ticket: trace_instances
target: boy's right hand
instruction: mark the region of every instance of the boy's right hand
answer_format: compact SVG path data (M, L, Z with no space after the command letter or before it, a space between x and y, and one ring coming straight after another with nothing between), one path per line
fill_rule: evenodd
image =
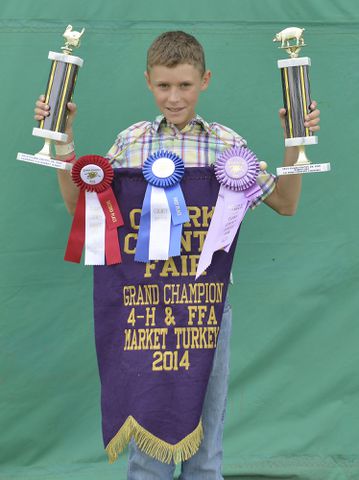
M77 111L77 107L75 103L68 102L67 106L68 114L65 132L68 136L67 144L73 142L73 131L72 127ZM45 103L45 95L40 95L39 99L36 102L34 112L35 112L34 119L38 121L41 121L50 114L50 110L49 105ZM55 142L60 144L64 142Z

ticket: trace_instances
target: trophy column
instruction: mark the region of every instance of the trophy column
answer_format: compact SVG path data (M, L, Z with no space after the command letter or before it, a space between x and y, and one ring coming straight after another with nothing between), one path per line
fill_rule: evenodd
M73 31L70 24L63 35L66 40L65 46L62 47L63 53L59 53L50 51L48 57L52 62L45 95L45 101L50 107L50 114L40 122L38 127L33 129L32 134L45 139L45 144L41 151L34 155L23 153L18 153L17 159L23 161L61 169L71 169L72 165L52 158L52 141L67 142L68 137L65 133L66 123L68 113L67 108L67 103L71 101L75 86L79 68L83 66L83 60L79 57L72 55L73 48L80 46L80 39L85 30L83 28L81 33Z
M272 41L282 41L281 48L285 49L291 58L287 59L278 60L278 67L281 71L281 75L284 106L287 112L285 120L286 124L286 132L285 147L299 146L299 154L297 162L292 166L277 168L277 175L282 175L323 172L330 171L330 163L320 164L312 164L305 155L305 145L318 144L318 137L314 136L310 130L304 126L305 117L310 111L311 99L310 95L309 68L311 61L309 57L298 57L299 52L305 45L302 35L304 30L296 27L290 27L278 33ZM290 44L290 40L295 40L294 44Z
M45 102L50 106L50 115L40 122L39 127L33 129L32 134L35 136L46 138L56 141L67 142L67 136L64 132L65 130L67 115L66 105L72 98L79 67L82 67L84 61L80 58L72 55L67 55L50 51L48 57L52 60L52 64L49 76L45 97Z
M297 58L281 60L278 61L278 66L281 70L282 85L284 106L287 111L286 120L286 133L285 146L291 146L310 145L318 143L318 137L314 136L304 125L305 117L308 112L311 103L309 81L308 72L308 68L311 64L310 58L305 57L301 58ZM308 160L301 159L301 163L309 163Z

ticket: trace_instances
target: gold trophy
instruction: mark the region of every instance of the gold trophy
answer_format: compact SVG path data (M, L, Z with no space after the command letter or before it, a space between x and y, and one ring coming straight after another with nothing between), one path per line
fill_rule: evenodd
M48 57L52 62L45 97L45 103L49 104L50 110L50 114L39 122L39 126L33 129L32 134L39 137L45 138L45 144L41 151L34 155L22 153L18 153L17 159L23 161L61 169L71 169L72 164L60 161L52 157L52 141L67 142L68 137L65 131L67 116L67 103L72 100L75 85L79 68L83 66L83 60L79 57L72 55L74 48L80 47L80 40L85 30L84 27L81 32L73 31L72 26L68 25L63 35L66 41L65 45L61 48L62 53L50 51Z
M312 164L306 156L305 151L305 145L318 144L318 137L313 135L309 129L304 126L304 118L310 111L311 100L310 93L310 86L308 70L312 60L308 57L299 57L299 52L305 45L303 36L304 28L293 27L289 27L276 34L272 42L281 42L280 48L286 50L290 57L289 59L278 60L278 67L281 71L282 86L284 106L287 112L285 120L286 124L286 133L285 146L289 147L294 146L299 146L299 155L296 163L292 166L277 168L277 175L281 175L326 172L330 170L330 163L316 164Z

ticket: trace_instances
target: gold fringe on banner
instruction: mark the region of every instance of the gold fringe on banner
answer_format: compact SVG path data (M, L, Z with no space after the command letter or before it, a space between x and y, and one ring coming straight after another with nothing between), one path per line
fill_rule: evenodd
M110 463L114 463L118 456L124 449L127 445L132 437L133 437L139 449L148 455L164 463L178 463L187 460L195 454L198 450L203 437L203 429L201 419L196 429L175 445L166 442L160 439L141 426L132 416L129 416L114 438L107 445L106 450Z

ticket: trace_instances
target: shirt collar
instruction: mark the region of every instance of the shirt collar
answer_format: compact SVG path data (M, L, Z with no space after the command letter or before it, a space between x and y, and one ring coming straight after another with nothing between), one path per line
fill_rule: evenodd
M196 114L196 115L181 131L185 133L192 130L193 126L198 125L202 126L202 127L207 133L211 133L209 125L200 115ZM162 115L158 115L152 124L152 129L153 127L154 132L159 133L161 127L166 126L171 127L174 131L178 131L177 127L171 123L167 123L166 118Z

